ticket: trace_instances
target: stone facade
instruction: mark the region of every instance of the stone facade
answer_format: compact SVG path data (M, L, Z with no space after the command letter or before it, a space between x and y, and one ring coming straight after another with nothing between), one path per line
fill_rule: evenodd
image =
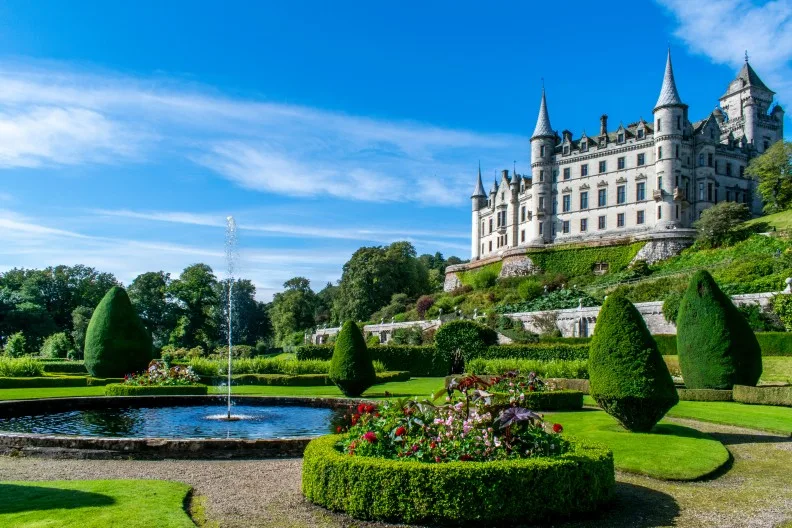
M606 116L602 116L598 135L574 137L568 129L559 134L551 128L547 101L543 91L537 124L531 139L531 174L511 174L504 169L489 191L485 193L480 170L472 201L471 263L496 257L516 248L545 247L553 244L596 241L615 238L662 238L666 234L689 229L702 211L723 200L746 203L754 214L760 213L762 205L755 191L755 183L743 174L748 162L783 137L783 110L777 105L770 110L774 93L765 85L747 62L720 99L720 106L703 119L691 123L688 117L688 107L678 94L669 53L660 94L650 122L641 120L609 130ZM679 241L664 240L647 248L647 260L658 260L680 249Z
M632 262L643 260L649 264L653 264L679 254L684 249L692 244L692 238L659 238L651 240L639 250Z
M499 276L500 278L509 277L513 277L526 276L535 273L537 269L532 260L528 256L524 255L503 257L503 264Z

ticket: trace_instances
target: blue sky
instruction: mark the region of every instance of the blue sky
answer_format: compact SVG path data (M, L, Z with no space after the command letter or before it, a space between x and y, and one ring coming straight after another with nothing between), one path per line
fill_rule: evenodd
M190 262L208 262L223 276L223 219L232 213L240 224L240 274L253 279L265 301L291 276L308 276L316 289L340 277L341 267L357 247L408 239L421 251L469 256L469 200L479 159L486 179L502 168L528 170L529 136L535 124L543 77L553 128L596 133L600 114L608 113L612 126L649 117L660 88L667 46L671 46L678 87L695 120L707 116L738 70L747 48L753 66L787 110L792 100L792 0L756 3L745 0L713 0L705 3L665 0L657 3L612 0L604 10L587 1L539 6L532 2L410 2L397 4L304 2L182 2L4 2L0 7L0 269L82 263L113 272L126 284L141 272L161 269L176 274Z

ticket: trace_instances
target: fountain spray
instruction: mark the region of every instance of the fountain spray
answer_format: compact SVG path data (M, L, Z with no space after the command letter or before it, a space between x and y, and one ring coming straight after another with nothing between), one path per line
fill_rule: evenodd
M232 216L228 216L226 220L226 228L225 247L227 268L228 290L228 310L227 314L228 332L228 355L227 378L227 419L231 421L231 385L232 363L232 331L233 289L234 279L237 257L237 228L235 220Z

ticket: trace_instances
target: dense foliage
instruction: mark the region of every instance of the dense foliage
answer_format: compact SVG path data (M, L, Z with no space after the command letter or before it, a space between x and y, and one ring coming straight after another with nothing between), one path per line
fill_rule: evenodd
M710 274L705 271L699 271L692 278L680 305L677 321L677 345L680 365L686 386L693 389L731 389L734 384L756 385L762 372L761 348L753 332L730 298L722 292Z
M376 382L376 376L371 357L361 332L357 325L348 320L343 326L338 335L335 343L333 355L331 359L329 374L330 378L346 396L357 397Z
M600 311L590 347L589 364L590 393L600 407L615 418L629 431L648 432L679 400L671 377L654 340L649 332L641 315L627 299L619 295L611 295L605 302Z
M167 386L190 385L195 384L201 380L190 366L182 366L178 365L170 366L159 360L152 360L147 369L141 372L124 376L124 384L138 386Z
M90 375L98 377L118 377L141 370L152 360L153 352L151 338L138 317L124 289L117 286L110 289L95 309L87 331L85 347L85 365Z
M22 357L18 358L10 357L0 357L0 377L31 377L44 375L44 366L41 362L28 357Z
M71 342L64 332L61 332L50 335L44 342L41 349L40 354L43 358L48 358L52 359L57 358L66 358L72 346Z
M470 320L455 320L442 325L435 334L435 348L440 355L450 360L452 373L462 373L465 362L473 358L484 355L488 347L494 345L497 341L497 335L492 329Z
M792 143L787 141L779 141L774 144L761 155L751 160L746 170L746 174L758 180L758 191L765 204L764 209L765 213L774 213L792 208Z
M701 212L700 218L693 223L693 227L697 229L696 243L705 248L713 248L731 245L746 238L750 233L743 223L751 218L751 212L746 204L728 201L719 203Z

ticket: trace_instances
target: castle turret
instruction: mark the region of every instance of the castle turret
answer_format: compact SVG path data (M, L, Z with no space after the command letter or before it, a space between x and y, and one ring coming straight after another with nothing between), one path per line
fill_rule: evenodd
M531 138L532 203L534 214L531 227L532 235L529 245L543 245L550 237L547 209L551 199L551 177L556 135L551 126L546 100L545 92L543 87L539 113L536 126Z
M480 224L480 210L486 206L487 202L487 196L484 191L481 173L481 167L479 163L477 184L471 197L472 203L472 228L471 259L474 260L480 258L481 246L481 239L484 233L482 231L483 229Z
M655 229L670 229L678 227L680 223L677 217L677 209L674 205L674 187L677 175L681 173L682 163L681 154L683 131L687 121L687 105L683 103L676 87L669 49L660 95L653 111L655 122L655 168L656 180L653 195L656 203L655 218Z

